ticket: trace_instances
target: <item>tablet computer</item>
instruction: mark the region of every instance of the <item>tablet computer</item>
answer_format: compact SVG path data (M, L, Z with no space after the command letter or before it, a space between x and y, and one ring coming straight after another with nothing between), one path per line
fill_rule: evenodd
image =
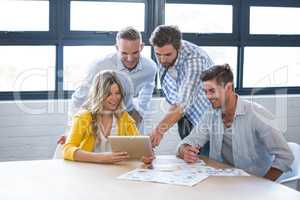
M132 159L141 159L143 155L144 156L149 156L153 155L152 147L151 143L150 138L149 136L108 136L108 139L111 145L112 152L127 152L131 160Z

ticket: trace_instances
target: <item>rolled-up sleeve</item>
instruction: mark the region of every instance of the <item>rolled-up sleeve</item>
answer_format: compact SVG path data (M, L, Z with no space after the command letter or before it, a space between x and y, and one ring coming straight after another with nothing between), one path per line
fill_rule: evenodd
M210 130L208 122L207 114L205 114L201 119L197 126L194 127L189 135L182 140L178 145L176 151L178 156L180 146L186 144L193 146L203 147L209 139L209 130Z

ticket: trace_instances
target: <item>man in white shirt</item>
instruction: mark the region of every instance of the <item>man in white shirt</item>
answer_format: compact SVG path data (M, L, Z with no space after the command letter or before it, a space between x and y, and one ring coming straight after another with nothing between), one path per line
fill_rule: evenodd
M157 69L155 62L141 55L141 52L144 46L140 32L132 27L126 27L118 32L116 39L116 48L117 52L106 56L106 57L97 61L89 67L86 77L80 86L75 91L73 94L69 109L69 126L73 115L77 113L87 96L94 77L99 71L108 69L116 71L117 75L120 80L125 92L124 102L126 110L134 118L138 125L140 124L149 105L155 85L155 77ZM65 140L65 136L62 136L57 143L64 144ZM137 100L135 104L133 102L133 97L137 97Z
M260 105L240 98L234 91L233 74L228 64L223 65L217 65L208 70L204 71L201 76L204 86L204 91L206 95L214 108L206 112L199 123L185 139L178 145L177 154L187 162L192 163L198 159L198 153L206 142L210 141L210 148L209 157L220 162L224 162L235 167L242 169L251 174L264 177L273 181L277 180L283 172L289 171L294 157L288 145L281 132L273 126L269 121L274 119L272 114Z

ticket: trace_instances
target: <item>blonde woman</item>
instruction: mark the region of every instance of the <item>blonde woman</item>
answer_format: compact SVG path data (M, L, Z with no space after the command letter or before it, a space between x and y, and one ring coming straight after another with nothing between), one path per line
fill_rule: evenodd
M120 82L113 71L106 70L99 73L95 76L87 101L83 105L81 111L75 115L72 126L71 131L63 150L64 159L86 162L105 163L114 163L126 160L129 158L127 153L125 152L112 153L108 141L107 137L112 134L131 136L139 135L139 132L133 119L128 113L124 111L123 104L124 93Z

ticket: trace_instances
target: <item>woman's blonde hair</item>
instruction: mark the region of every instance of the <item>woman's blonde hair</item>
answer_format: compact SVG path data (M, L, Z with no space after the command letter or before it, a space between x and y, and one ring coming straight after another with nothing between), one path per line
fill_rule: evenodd
M97 116L105 113L104 108L104 102L106 98L110 95L111 86L114 84L118 85L121 96L121 99L119 104L116 110L112 112L118 119L124 109L124 105L123 101L124 97L124 91L120 81L117 76L115 72L112 70L103 70L105 71L101 71L94 77L92 85L90 89L88 97L86 101L83 105L82 108L92 113L92 127L94 131L95 135L98 129L97 126Z

